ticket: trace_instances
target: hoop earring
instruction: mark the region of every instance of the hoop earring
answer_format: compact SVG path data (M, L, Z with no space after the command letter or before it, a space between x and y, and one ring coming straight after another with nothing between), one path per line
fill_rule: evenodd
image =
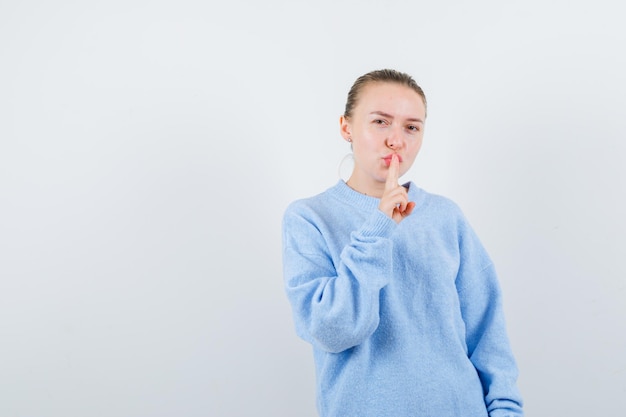
M353 166L354 160L353 153L351 152L345 155L341 160L338 167L337 174L338 172L338 177L345 182L347 182L347 178L348 179L353 167L349 167L348 173L346 176L345 174L343 169L342 169L344 165L347 161L351 160Z

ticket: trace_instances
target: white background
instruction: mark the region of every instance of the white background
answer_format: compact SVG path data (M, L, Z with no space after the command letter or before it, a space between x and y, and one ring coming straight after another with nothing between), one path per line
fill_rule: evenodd
M313 363L310 347L296 337L282 285L280 223L284 208L291 200L320 192L338 181L337 166L349 147L339 136L338 123L349 87L358 75L387 66L412 74L426 91L430 106L424 146L412 170L405 176L429 191L449 196L461 206L495 261L501 280L510 335L521 372L520 384L529 417L620 415L626 391L625 135L626 97L626 31L616 1L439 1L146 1L0 1L0 417L166 416L315 416Z

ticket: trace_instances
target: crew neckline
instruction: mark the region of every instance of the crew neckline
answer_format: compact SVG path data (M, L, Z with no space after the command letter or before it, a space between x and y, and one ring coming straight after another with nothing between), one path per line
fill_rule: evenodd
M337 198L361 209L377 209L380 202L380 198L367 195L359 192L350 187L343 179L340 179L335 186L330 189L331 193ZM417 207L422 199L422 194L415 184L409 181L402 185L408 189L409 200L415 202Z

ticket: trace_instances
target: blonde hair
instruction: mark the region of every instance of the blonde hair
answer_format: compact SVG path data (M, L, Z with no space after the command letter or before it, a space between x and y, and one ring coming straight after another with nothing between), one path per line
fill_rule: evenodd
M382 82L389 82L396 83L407 86L420 95L426 108L426 99L425 94L421 87L417 84L413 78L408 74L391 69L383 69L381 70L375 70L361 76L354 82L348 94L344 112L344 116L347 120L352 116L352 112L358 101L360 93L364 87L371 83Z

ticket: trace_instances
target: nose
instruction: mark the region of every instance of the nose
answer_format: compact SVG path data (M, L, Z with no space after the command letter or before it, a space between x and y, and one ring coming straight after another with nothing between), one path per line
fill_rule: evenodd
M386 145L388 148L396 150L402 147L403 141L402 134L396 129L391 129L386 139L385 138Z

